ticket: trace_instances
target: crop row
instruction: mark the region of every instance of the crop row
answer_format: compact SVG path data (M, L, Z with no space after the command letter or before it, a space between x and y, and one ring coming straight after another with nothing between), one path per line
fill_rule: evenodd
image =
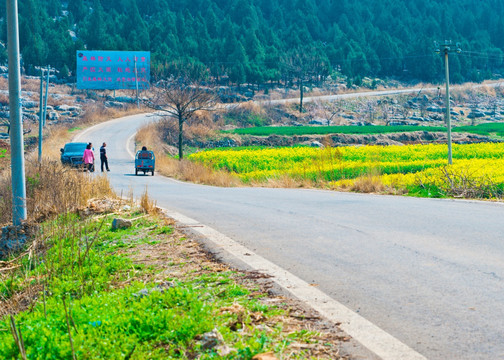
M306 147L218 149L191 154L190 159L203 164L214 169L225 170L236 175L245 182L262 181L286 176L296 179L330 183L336 186L347 186L359 177L372 175L378 176L384 185L393 187L408 188L427 185L438 186L447 181L447 170L472 179L485 179L493 184L504 184L504 143L479 143L481 144L453 145L453 165L447 168L447 146L438 144L395 146L372 146L327 148L323 149Z
M225 131L223 132L245 135L265 136L274 135L292 136L297 135L315 135L340 134L376 134L419 131L438 132L446 132L446 127L421 126L401 125L399 126L292 126L272 127L270 126L243 128ZM504 136L504 123L486 123L473 126L462 126L453 128L453 132L465 132L483 135L488 135L495 134L499 136Z

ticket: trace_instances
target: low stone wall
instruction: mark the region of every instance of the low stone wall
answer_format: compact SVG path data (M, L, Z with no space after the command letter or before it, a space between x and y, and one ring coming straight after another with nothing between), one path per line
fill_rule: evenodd
M237 146L260 146L275 147L299 145L310 145L314 142L318 142L322 144L326 144L329 137L333 146L362 145L401 145L414 144L437 143L446 143L448 135L444 132L414 131L410 132L382 134L331 134L326 136L320 135L306 135L284 136L277 135L265 136L255 136L245 135L238 138L220 140L215 142L211 140L205 143L201 142L193 142L189 145L201 148L236 147ZM452 143L463 144L486 142L498 142L500 141L484 136L466 133L456 133L452 132Z

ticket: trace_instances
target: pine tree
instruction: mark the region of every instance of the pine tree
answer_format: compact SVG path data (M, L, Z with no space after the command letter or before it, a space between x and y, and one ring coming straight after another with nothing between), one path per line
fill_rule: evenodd
M72 15L76 22L79 22L83 20L88 13L88 8L85 4L85 0L68 0L68 10Z

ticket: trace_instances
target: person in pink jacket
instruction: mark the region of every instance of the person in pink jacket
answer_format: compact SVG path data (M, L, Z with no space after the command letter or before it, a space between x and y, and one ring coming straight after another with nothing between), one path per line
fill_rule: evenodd
M88 171L93 172L94 170L94 154L91 148L91 143L87 145L85 151L84 149L83 161Z

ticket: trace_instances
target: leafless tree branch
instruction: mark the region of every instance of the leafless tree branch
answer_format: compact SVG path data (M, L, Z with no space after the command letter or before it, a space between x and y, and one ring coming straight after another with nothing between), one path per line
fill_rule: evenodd
M164 80L159 82L157 86L153 87L154 96L146 105L159 112L161 116L168 116L178 120L179 132L178 146L179 152L179 159L183 159L183 126L186 121L192 118L196 111L211 111L215 109L217 98L212 89L202 86L199 82L191 81L186 78L182 78L174 80Z

